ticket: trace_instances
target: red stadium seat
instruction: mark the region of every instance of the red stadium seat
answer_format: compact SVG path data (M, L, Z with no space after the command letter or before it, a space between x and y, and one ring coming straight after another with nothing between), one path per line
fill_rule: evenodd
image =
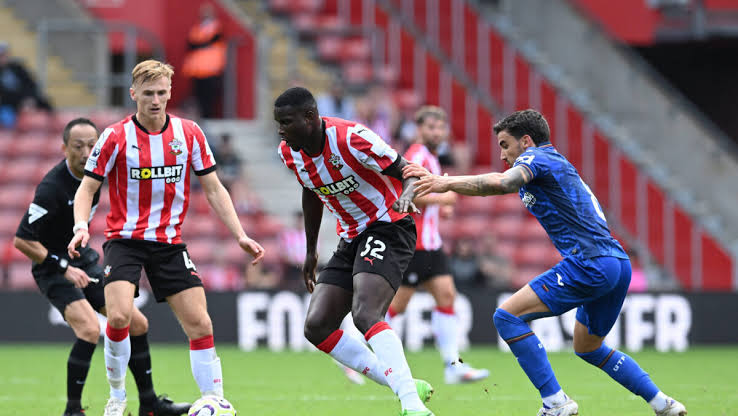
M496 217L490 220L487 231L496 235L498 239L510 242L516 242L520 240L521 229L523 222L523 218L516 216L506 216L504 217Z
M295 28L302 34L312 36L324 32L338 32L346 29L346 25L344 23L338 16L332 15L319 15L308 13L302 13L294 17L293 23Z
M24 184L14 184L0 187L0 210L13 210L20 216L26 210L33 199L34 189L32 186L28 186ZM21 220L19 216L17 220Z
M33 131L40 132L44 132L50 130L54 127L54 120L52 115L45 111L35 110L22 110L17 119L16 130L23 132Z
M317 51L320 58L325 60L332 61L337 61L341 51L340 50L342 45L341 38L337 36L333 35L326 35L318 38L317 43Z
M550 254L553 247L550 242L529 242L531 243L526 243L520 246L519 250L517 250L514 257L515 263L521 266L535 266L547 268L553 266L556 262L551 263L550 258L551 260Z
M456 208L458 215L487 215L491 216L493 212L493 208L495 197L480 197L460 196L456 205Z
M7 242L12 240L23 215L25 211L16 210L16 211L0 210L0 244Z
M523 213L525 209L520 199L517 194L508 194L494 197L495 200L494 209L496 215L519 215Z
M363 62L348 62L343 65L342 70L344 80L350 84L368 84L372 80L373 72L370 64Z

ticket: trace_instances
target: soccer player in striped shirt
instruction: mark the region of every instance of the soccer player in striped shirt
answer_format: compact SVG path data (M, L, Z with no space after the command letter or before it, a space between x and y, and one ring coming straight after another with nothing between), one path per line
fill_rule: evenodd
M430 385L420 380L413 380L400 340L383 318L414 252L416 236L415 224L408 212L416 212L412 184L417 178L402 179L401 170L408 162L373 132L361 124L332 117L320 117L313 95L306 88L296 87L287 90L277 98L274 107L274 117L278 124L278 134L282 140L278 150L279 155L303 187L302 194L307 250L303 271L306 287L312 295L305 323L305 337L318 348L346 366L364 374L377 383L389 386L401 400L402 415L427 416L434 414L423 405L433 391ZM324 205L337 219L337 233L341 238L336 251L316 281L317 239ZM340 324L350 310L357 328L363 333L373 352L362 341L339 329Z
M619 315L631 280L631 267L629 259L619 242L612 237L604 214L596 198L570 162L552 146L548 123L540 112L530 109L513 113L496 124L494 130L501 149L501 159L513 167L502 173L452 177L433 175L420 165L410 165L403 173L409 177L423 176L416 184L418 195L451 191L466 195L486 196L518 192L523 203L539 221L562 256L564 260L531 281L503 303L494 313L493 320L500 337L506 341L521 367L539 392L544 403L537 416L565 416L578 415L578 404L566 395L558 383L543 346L528 324L531 320L559 315L577 307L573 344L576 355L588 363L599 368L624 387L648 402L657 416L683 416L687 414L685 406L662 392L638 363L626 354L606 345L604 341Z
M488 377L489 371L485 369L474 369L460 359L458 348L458 325L454 309L456 290L448 265L447 257L442 248L442 242L439 230L439 217L441 208L452 208L456 200L456 193L428 195L414 198L414 202L423 212L412 214L415 220L418 236L414 255L403 277L402 283L389 308L387 321L391 324L394 317L404 312L417 287L421 284L436 300L436 307L431 314L431 327L445 366L444 375L446 384L454 384L478 381ZM418 136L418 140L408 148L405 154L406 159L427 169L433 174L440 175L442 170L435 150L448 138L449 131L446 112L439 107L433 106L423 106L415 114Z
M87 224L93 196L106 176L109 182L111 210L107 217L106 242L104 246L105 301L108 314L105 342L105 361L111 395L103 416L123 416L126 406L125 377L127 364L131 356L129 325L142 268L144 268L157 301L169 303L190 341L191 369L202 395L223 396L221 364L214 347L212 323L207 311L205 294L195 266L182 242L180 229L189 205L191 169L198 176L211 206L244 250L254 257L253 264L264 256L264 249L244 232L229 195L215 173L215 161L204 134L195 122L166 114L166 105L171 96L172 66L153 60L140 62L133 70L130 95L137 105L136 114L108 127L101 135L86 163L85 176L76 193L74 203L74 236L67 248L72 259L78 256L77 245L86 246L89 239Z

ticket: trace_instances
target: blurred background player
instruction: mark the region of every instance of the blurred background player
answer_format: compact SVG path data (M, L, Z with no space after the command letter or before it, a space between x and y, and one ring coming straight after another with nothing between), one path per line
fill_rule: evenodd
M188 204L191 169L198 176L210 205L243 249L258 261L264 256L264 249L244 232L227 191L217 177L215 160L202 131L196 123L166 114L166 105L171 96L171 78L174 72L171 66L155 60L140 62L133 70L130 96L137 106L137 113L107 128L100 137L85 165L85 176L74 198L74 236L67 248L72 258L80 257L76 246L86 247L89 237L87 221L93 196L99 189L105 177L109 176L111 211L107 218L105 253L105 298L109 316L105 338L105 361L111 396L105 410L105 416L123 416L126 407L125 370L131 356L129 327L141 272L144 267L157 302L168 302L177 317L190 341L190 355L192 372L202 395L224 396L221 364L214 347L213 328L207 309L203 284L181 238L181 228Z
M64 416L82 416L81 396L93 354L100 336L99 322L95 311L106 314L103 284L103 268L98 264L99 254L90 247L80 248L80 257L71 261L66 252L66 244L72 237L72 227L74 223L73 206L74 196L84 175L84 167L97 139L98 133L95 124L86 118L78 118L69 122L64 128L62 149L66 157L47 173L37 188L34 199L19 225L14 242L15 247L33 261L32 274L41 292L62 315L77 337L67 360L67 402ZM152 382L151 361L147 337L148 321L134 305L131 318L131 350L132 358L128 364L134 377L139 393L139 416L166 415L179 415L187 412L190 403L174 403L164 396L157 398ZM96 210L100 195L99 189L93 196L90 221Z
M408 163L375 133L361 124L336 118L320 117L313 95L306 88L296 87L285 90L274 103L274 117L278 124L278 135L282 139L278 152L284 163L294 174L301 185L307 250L303 270L306 287L312 295L305 320L305 337L319 349L343 364L366 375L377 383L389 386L400 399L402 408L401 416L433 416L423 402L430 398L433 389L426 382L414 381L399 338L383 318L413 254L416 234L412 218L406 213L418 211L412 201L414 195L412 185L416 178L401 179L401 169ZM320 275L320 281L316 282L317 242L324 204L337 218L337 233L341 239L335 252ZM373 352L362 342L338 328L349 311L357 328L363 333Z
M540 393L544 404L537 416L569 416L578 414L578 404L566 395L558 383L541 342L528 325L530 320L559 315L577 307L573 341L575 352L580 358L604 371L621 385L648 402L658 416L684 416L687 412L685 406L661 392L648 375L632 358L622 352L609 347L603 342L619 315L631 280L631 266L628 256L618 241L612 237L602 210L595 196L565 157L557 152L550 141L550 128L541 113L530 109L513 113L496 124L494 130L501 148L501 159L513 167L503 173L451 177L434 175L419 165L412 165L403 171L406 177L420 176L416 189L419 196L450 191L473 196L497 195L518 192L523 203L539 221L564 259L552 268L535 278L504 302L494 313L494 324L500 336L509 346L523 370Z
M422 285L434 298L436 306L431 315L431 327L445 367L444 373L445 383L450 384L478 381L488 377L489 371L485 369L474 369L460 359L458 348L458 324L454 309L456 290L453 279L449 269L447 256L442 248L442 241L439 231L439 222L440 210L445 207L451 209L456 201L456 193L446 193L416 197L413 201L422 213L412 213L415 222L418 235L414 255L403 277L402 283L391 303L387 315L387 322L392 326L392 319L405 312L407 306L417 287ZM445 110L435 106L423 106L415 113L415 122L417 126L417 141L409 147L404 156L409 161L424 167L437 176L441 174L441 169L436 152L439 146L448 138L449 132L447 116Z

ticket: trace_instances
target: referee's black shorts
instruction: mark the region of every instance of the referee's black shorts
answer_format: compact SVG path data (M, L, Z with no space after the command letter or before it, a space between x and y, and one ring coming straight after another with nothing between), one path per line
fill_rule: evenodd
M104 262L103 271L106 285L114 281L128 281L136 285L136 295L141 275L141 269L145 270L155 298L159 302L163 302L170 296L193 287L203 286L195 266L190 257L185 244L171 244L152 241L127 239L113 239L104 243Z
M98 264L99 254L91 248L80 249L81 257L70 261L70 266L82 269L91 278L97 279L98 283L91 282L83 289L76 288L73 283L68 280L56 270L47 270L37 265L33 267L32 272L35 281L41 292L63 316L67 305L78 300L85 299L90 303L94 310L98 311L105 306L103 278L103 268Z

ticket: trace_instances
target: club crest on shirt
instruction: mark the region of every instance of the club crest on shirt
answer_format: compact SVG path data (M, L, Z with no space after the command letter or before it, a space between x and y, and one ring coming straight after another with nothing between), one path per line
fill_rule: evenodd
M340 158L340 157L335 154L331 154L329 158L329 162L332 164L334 169L339 170L343 167L343 164Z
M530 208L536 203L536 199L534 195L526 191L522 199L523 204L528 208Z
M106 265L106 267L104 269L104 277L109 277L111 273L111 269L112 269L110 265Z
M170 149L170 153L175 155L179 155L183 152L181 148L182 148L183 143L177 139L175 138L169 142Z

